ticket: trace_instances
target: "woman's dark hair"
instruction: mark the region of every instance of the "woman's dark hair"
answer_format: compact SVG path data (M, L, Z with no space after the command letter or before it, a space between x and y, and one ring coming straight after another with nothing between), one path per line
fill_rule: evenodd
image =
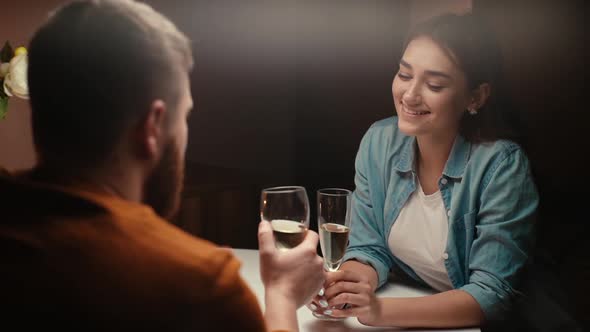
M460 126L460 134L466 139L472 142L478 142L491 141L499 139L508 139L518 142L522 140L519 134L520 121L518 115L512 108L502 82L502 58L499 45L493 34L482 19L470 14L459 15L453 14L445 14L430 19L415 26L408 36L405 47L414 39L424 36L429 37L450 53L451 57L464 73L468 84L468 89L473 90L483 83L488 83L491 88L491 94L485 104L480 107L476 115L465 114L462 118Z

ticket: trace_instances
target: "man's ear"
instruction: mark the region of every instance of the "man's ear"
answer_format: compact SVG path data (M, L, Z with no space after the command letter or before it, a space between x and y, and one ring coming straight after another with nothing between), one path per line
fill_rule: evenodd
M489 83L482 83L476 88L472 90L471 97L470 101L467 107L468 110L472 110L476 112L485 104L489 97L491 92L491 87Z
M164 140L165 116L167 111L165 102L159 99L153 101L148 112L139 125L138 132L139 150L142 157L149 159L157 159L161 152L160 150L163 146L162 141Z

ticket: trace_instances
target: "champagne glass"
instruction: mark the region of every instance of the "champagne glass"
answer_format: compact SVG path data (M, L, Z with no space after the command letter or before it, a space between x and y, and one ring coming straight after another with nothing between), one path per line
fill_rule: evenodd
M333 188L319 189L317 193L318 224L320 236L320 243L324 261L324 266L326 270L332 272L338 270L340 266L347 247L350 229L350 221L351 191L345 189Z
M338 270L342 262L347 247L350 230L351 217L350 213L352 192L346 189L334 188L326 188L317 191L317 201L318 223L320 239L320 243L323 257L325 270L333 272ZM343 318L337 318L326 315L313 312L315 317L325 320L340 320Z
M276 248L282 251L288 250L300 244L303 240L309 227L309 216L310 214L308 197L305 188L298 186L282 186L280 187L267 188L262 191L261 197L260 214L262 220L270 222L275 240Z

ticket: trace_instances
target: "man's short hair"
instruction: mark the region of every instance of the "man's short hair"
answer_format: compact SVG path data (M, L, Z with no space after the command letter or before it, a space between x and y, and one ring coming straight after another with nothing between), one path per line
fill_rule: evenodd
M86 168L91 168L106 161L125 132L146 114L155 99L163 99L171 110L175 109L180 99L179 82L180 75L189 71L193 65L192 54L189 40L173 23L147 5L130 0L90 0L72 2L56 10L34 36L29 48L29 81L34 141L40 163Z

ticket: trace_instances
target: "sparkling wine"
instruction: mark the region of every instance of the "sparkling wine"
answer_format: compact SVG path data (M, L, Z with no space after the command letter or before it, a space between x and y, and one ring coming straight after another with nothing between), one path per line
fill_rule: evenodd
M275 240L276 247L280 250L287 250L297 246L304 240L307 231L307 227L303 223L295 221L278 219L279 220L272 220L271 223Z
M340 266L347 247L350 228L343 225L331 223L327 223L320 226L320 241L326 269L330 271L336 271Z

